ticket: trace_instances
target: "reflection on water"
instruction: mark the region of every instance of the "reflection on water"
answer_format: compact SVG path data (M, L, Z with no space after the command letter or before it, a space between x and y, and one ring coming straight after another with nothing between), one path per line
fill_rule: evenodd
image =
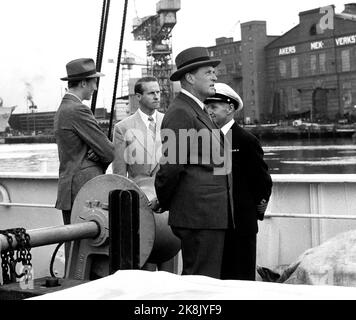
M59 168L57 148L56 144L0 144L0 172L33 172L54 173L58 173L58 166Z
M272 174L304 173L307 174L327 173L344 174L356 173L356 145L352 143L352 139L313 139L309 140L291 140L261 141L265 152L265 159L268 164ZM0 144L0 172L40 172L58 174L58 157L56 144Z
M302 174L352 174L356 173L356 145L352 144L352 139L312 139L308 140L286 140L261 142L265 151L265 159L269 166L272 174L289 174L287 173Z

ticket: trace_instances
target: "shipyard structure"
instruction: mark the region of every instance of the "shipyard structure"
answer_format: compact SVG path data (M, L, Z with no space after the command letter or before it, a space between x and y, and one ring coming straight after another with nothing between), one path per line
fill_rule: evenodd
M218 81L224 82L230 85L243 97L244 105L243 112L238 116L246 123L265 123L285 120L304 119L313 122L334 122L342 119L354 122L356 117L356 3L346 4L342 13L335 13L334 6L330 6L306 11L299 13L299 24L281 36L271 36L266 34L266 21L252 21L241 24L241 41L235 41L231 38L224 37L216 39L216 45L208 48L211 56L222 59L222 63L217 67Z

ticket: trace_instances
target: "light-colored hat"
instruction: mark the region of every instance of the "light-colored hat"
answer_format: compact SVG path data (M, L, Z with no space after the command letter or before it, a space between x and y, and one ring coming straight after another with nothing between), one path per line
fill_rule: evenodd
M207 48L203 47L191 47L180 52L177 56L175 60L177 69L170 77L170 81L176 81L180 80L183 75L195 69L205 66L211 66L215 67L222 61L219 59L211 59Z
M94 60L90 58L78 58L80 59L73 60L67 63L66 67L67 73L67 77L60 78L61 80L66 81L79 80L83 80L89 78L94 78L104 76L104 74L100 72L97 72Z
M216 92L214 96L208 97L205 101L206 104L214 102L219 102L233 103L236 110L238 111L242 109L243 107L243 102L241 98L231 87L224 83L215 83L214 85Z

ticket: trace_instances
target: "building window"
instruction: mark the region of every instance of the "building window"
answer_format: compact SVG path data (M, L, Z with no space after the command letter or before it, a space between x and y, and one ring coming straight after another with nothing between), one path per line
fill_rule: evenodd
M296 111L300 110L301 106L301 95L299 91L297 89L293 88L292 87L291 99L291 103L292 111L296 112Z
M309 32L310 35L316 35L317 33L317 28L316 24L313 24L310 29Z
M341 59L342 71L350 71L350 53L349 49L345 50L342 50L341 53Z
M325 73L326 71L326 53L322 53L320 54L319 55L319 63L320 73Z
M214 57L214 52L212 51L210 51L210 56L213 57Z
M279 72L281 77L286 77L287 69L286 61L284 60L280 60L279 63Z
M291 59L291 74L292 78L297 78L299 75L299 68L298 59L299 58L295 57Z
M316 74L317 70L317 59L316 55L311 55L310 58L310 67L311 73L312 75Z

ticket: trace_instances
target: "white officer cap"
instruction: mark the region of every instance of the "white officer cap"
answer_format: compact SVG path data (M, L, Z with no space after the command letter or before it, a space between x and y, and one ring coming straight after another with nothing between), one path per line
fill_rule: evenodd
M214 96L208 97L205 101L206 104L213 102L217 102L219 101L229 103L233 103L236 111L240 111L243 107L243 103L241 98L231 87L224 83L215 83L214 87L215 87L216 92Z

